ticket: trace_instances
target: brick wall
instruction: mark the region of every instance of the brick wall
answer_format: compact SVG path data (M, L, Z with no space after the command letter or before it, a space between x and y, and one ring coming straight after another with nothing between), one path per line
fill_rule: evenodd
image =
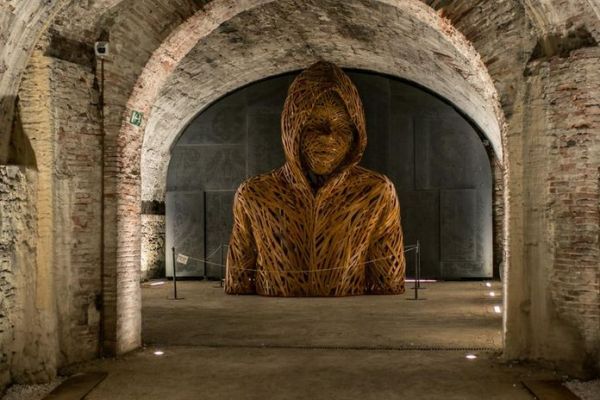
M597 70L591 71L591 65L598 62L597 48L576 50L578 46L594 43L598 38L598 21L588 17L594 13L579 1L570 2L570 8L556 0L522 3L515 0L500 2L470 0L454 2L432 0L428 2L439 9L470 40L481 55L497 87L508 124L504 139L505 157L502 174L503 184L496 183L496 188L504 187L504 206L495 201L495 215L504 215L504 229L495 223L495 232L503 232L503 240L495 240L496 245L505 243L504 253L509 270L506 283L505 356L509 358L534 358L558 362L575 372L599 370L598 336L600 332L597 313L600 309L598 297L598 179L597 164L600 157L590 131L598 131L597 112L598 95L592 82L598 82ZM541 2L551 13L540 13ZM583 32L593 37L576 40ZM537 54L542 60L529 62Z
M545 133L549 138L547 154L557 162L548 169L545 186L549 198L546 205L552 225L550 229L554 256L554 264L549 278L552 300L560 317L577 328L585 348L584 361L588 367L594 366L600 372L600 68L600 47L576 50L567 58L553 58L537 66L544 85L544 97L547 108L547 129Z
M101 221L100 198L101 156L98 93L94 85L95 76L90 65L81 65L59 59L53 58L51 64L52 115L54 124L56 149L54 170L55 190L55 224L58 228L55 234L55 271L57 290L61 295L57 297L61 354L60 364L67 364L93 358L97 353L100 316L96 297L100 295L100 275Z
M505 218L504 189L503 171L502 167L496 158L491 155L493 187L492 185L493 217L493 264L494 278L499 279L503 279L503 273L505 264L504 255L505 243L504 239L505 233L505 228L504 224Z
M180 24L201 5L185 1L149 0L138 4L127 4L118 10L118 17L110 30L112 55L106 63L105 122L106 143L105 176L106 219L104 308L105 333L105 344L107 352L119 354L141 346L141 293L139 288L140 276L141 221L140 170L140 151L143 131L133 127L128 131L129 135L120 135L121 125L126 123L125 107L140 74L153 52L175 27ZM178 13L172 13L172 7L178 8Z
M16 310L0 323L11 328L0 333L1 348L13 357L0 357L3 363L0 374L4 379L8 370L11 380L18 382L44 381L53 377L60 366L91 359L98 354L99 312L95 304L100 291L100 136L95 78L91 67L44 56L42 48L33 53L20 90L19 123L34 152L37 172L25 173L23 167L9 167L1 174L4 197L0 201L4 246L0 289L5 300L0 307Z
M24 134L29 140L35 155L37 174L36 183L31 185L32 192L35 233L35 253L20 271L25 283L19 292L24 294L23 298L18 302L24 323L14 331L16 339L12 344L13 359L11 365L12 378L17 382L40 381L52 378L56 371L58 355L58 345L55 280L53 275L55 254L54 234L55 230L54 166L55 156L54 134L51 107L50 59L45 58L39 51L33 53L21 84L19 108L20 123Z

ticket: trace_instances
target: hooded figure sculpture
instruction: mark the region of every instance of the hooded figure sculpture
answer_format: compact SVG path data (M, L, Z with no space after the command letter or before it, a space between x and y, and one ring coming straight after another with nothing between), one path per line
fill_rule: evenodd
M301 73L290 86L281 119L282 139L287 163L275 170L246 180L237 190L234 201L234 223L229 245L225 291L230 294L257 294L269 296L341 296L367 294L399 294L404 292L405 264L399 205L394 186L385 176L358 166L367 143L364 112L357 90L347 75L332 63L318 62Z

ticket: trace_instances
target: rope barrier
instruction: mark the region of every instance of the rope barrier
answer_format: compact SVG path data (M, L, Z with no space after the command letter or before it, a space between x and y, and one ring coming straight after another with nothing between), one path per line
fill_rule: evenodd
M313 270L293 271L278 271L286 274L290 273L300 273L302 274L312 272L332 271L335 270L346 269L346 267L338 267L334 268L326 268ZM207 264L216 266L226 270L227 266L223 264L217 263L212 262L205 259L198 258L191 256L185 256L189 259L195 260ZM373 263L375 262L388 259L394 256L389 256L363 262L366 264ZM263 270L259 269L252 269L245 268L236 270L239 271L264 272ZM417 249L416 245L412 245L405 248L404 253ZM215 251L208 256L209 258L216 253L220 248L219 246Z
M206 265L208 264L220 267L221 275L221 288L223 285L223 272L227 267L225 264L212 262L205 259L189 256L179 253L176 258L175 247L172 247L173 267L174 300L182 299L177 297L176 276L177 264L187 264L187 260L192 259L204 263L205 273L205 280L206 278ZM418 289L425 289L420 286L420 244L418 240L416 245L412 245L406 246L403 252L406 253L415 250L415 274L416 278L414 287L415 293L415 298L409 300L425 300L418 297ZM325 268L312 270L290 271L277 271L286 274L294 274L292 273L305 274L311 272L318 272L340 270L346 269L346 267L338 267L334 268ZM230 246L227 244L222 244L206 257L208 258L212 256L221 250L221 262L223 262L223 248ZM363 263L365 264L373 263L381 260L385 260L393 257L393 255L372 260L366 261ZM254 269L244 268L237 271L243 271L260 272L265 273L265 271L261 269ZM185 258L184 262L177 261L180 255Z

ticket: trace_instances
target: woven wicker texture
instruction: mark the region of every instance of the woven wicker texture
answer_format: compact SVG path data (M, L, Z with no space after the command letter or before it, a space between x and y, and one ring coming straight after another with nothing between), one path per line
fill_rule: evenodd
M339 166L349 153L355 134L355 130L341 98L334 92L329 91L320 96L307 123L303 126L301 136L301 152L304 168L314 172L310 175L317 175L323 177L325 181L331 173Z
M342 70L330 63L318 62L301 73L290 86L282 115L282 139L287 163L274 171L248 179L239 187L234 200L234 224L229 245L225 289L228 294L256 294L272 296L340 296L366 294L398 294L404 291L405 266L399 204L393 184L384 176L358 166L367 141L363 108L356 88ZM310 138L311 132L323 134L323 130L338 131L338 139ZM315 186L314 181L307 178L312 172L319 174L326 173L322 182ZM320 148L326 145L331 147L330 156Z

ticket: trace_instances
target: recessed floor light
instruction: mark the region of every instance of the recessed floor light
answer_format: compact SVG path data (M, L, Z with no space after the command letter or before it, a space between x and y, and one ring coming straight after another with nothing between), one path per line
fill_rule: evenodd
M487 287L491 287L491 283L490 282L486 282L485 284Z
M160 350L156 350L158 351L154 351L154 355L160 356L164 354L164 352Z
M495 293L492 291L493 292L489 292L489 296L491 297L495 297Z
M472 354L468 354L464 357L470 360L476 359L477 357L476 355Z

